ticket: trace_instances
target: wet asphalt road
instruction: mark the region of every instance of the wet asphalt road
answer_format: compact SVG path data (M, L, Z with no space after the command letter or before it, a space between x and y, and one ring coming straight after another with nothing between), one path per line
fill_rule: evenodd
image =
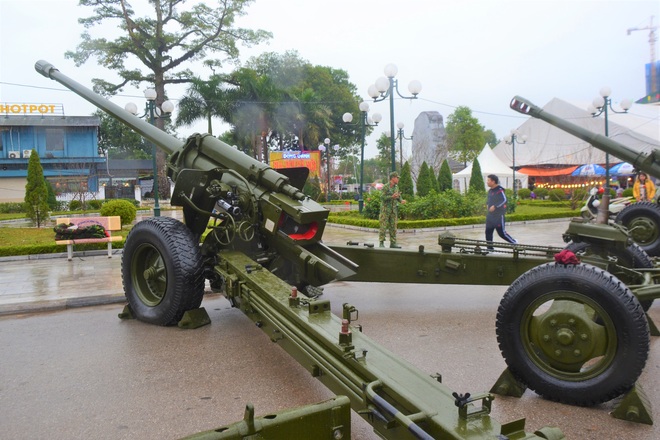
M213 324L196 330L157 327L116 318L122 305L115 304L42 313L17 314L0 317L0 437L10 439L173 439L243 419L244 404L251 401L260 415L329 398L331 394L246 318L220 295L207 295L204 302ZM495 312L506 287L373 284L338 282L325 287L324 299L330 299L334 313L340 315L343 302L350 302L360 310L359 321L367 335L429 374L440 372L446 385L459 393L488 391L505 367L495 339ZM614 401L592 408L578 408L546 401L529 391L520 399L497 396L493 406L493 417L502 423L526 416L528 432L548 425L559 426L569 439L660 439L659 425L647 426L614 419L610 415ZM49 267L71 283L40 284L43 289L93 296L86 283L93 277L100 291L119 277L118 258L92 257L83 262L51 261ZM557 222L545 224L510 225L509 232L523 243L560 246L565 223ZM652 338L649 359L639 382L655 408L660 408L660 338ZM328 227L325 242L341 245L345 240L376 241L375 233ZM420 244L435 245L437 232L400 234L399 242L406 247ZM369 426L354 414L353 433L354 439L376 439ZM454 232L467 238L481 238L482 228ZM31 269L27 261L11 272L18 277ZM649 315L660 324L660 305L654 304ZM10 286L0 284L0 299ZM7 271L5 262L0 270L4 282ZM95 267L84 272L75 265Z

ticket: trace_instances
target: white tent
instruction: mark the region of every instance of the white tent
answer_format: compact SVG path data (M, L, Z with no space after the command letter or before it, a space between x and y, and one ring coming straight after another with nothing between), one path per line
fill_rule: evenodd
M605 163L605 153L586 142L542 120L531 117L518 127L519 134L528 136L525 143L515 143L515 163L520 166L564 166ZM660 106L634 104L627 114L608 112L608 134L610 138L627 146L637 152L650 153L656 149L660 149ZM586 110L589 103L571 103L555 98L544 106L543 110L580 126L592 132L603 135L605 127L603 116L595 118ZM511 163L514 152L512 145L502 141L493 149L496 155L506 163ZM620 158L610 155L610 165L621 162ZM616 104L615 109L620 110Z
M481 169L485 188L488 189L486 186L486 179L488 175L493 174L498 176L500 185L505 188L513 189L513 170L498 158L487 143L477 158ZM473 166L472 163L467 168L457 173L453 174L453 188L463 193L468 189ZM528 175L516 172L515 176L518 188L527 188Z

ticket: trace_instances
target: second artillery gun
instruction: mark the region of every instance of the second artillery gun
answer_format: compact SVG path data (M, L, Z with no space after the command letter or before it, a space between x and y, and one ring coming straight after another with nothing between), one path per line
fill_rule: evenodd
M660 178L660 150L656 149L647 153L634 150L606 136L591 132L578 125L552 114L533 104L524 98L517 96L511 100L510 107L517 112L540 119L587 142L601 150L631 164L636 169L656 178ZM615 215L615 223L621 224L627 229L632 240L651 256L660 256L660 205L655 201L631 203ZM603 219L608 217L604 214Z
M300 191L308 174L299 168L280 173L211 136L195 134L182 142L132 115L64 75L47 62L38 61L35 68L43 75L59 82L148 139L168 154L168 174L175 183L171 203L182 207L185 223L161 216L136 223L127 238L122 259L122 277L128 304L126 315L157 325L197 326L207 321L201 305L206 280L226 298L332 391L347 398L351 405L383 438L563 438L558 431L549 427L530 435L520 423L500 425L489 416L492 394L462 395L453 392L438 381L397 358L361 333L356 308L345 303L341 319L330 313L330 302L316 298L317 288L334 280L409 282L441 284L489 284L512 285L501 303L497 323L500 346L513 374L545 397L570 403L591 404L605 401L631 390L643 368L648 354L649 330L641 306L629 289L608 271L638 285L646 284L645 275L603 258L592 265L571 265L548 263L560 249L500 244L501 256L483 255L477 243L466 243L451 237L440 238L441 251L406 251L352 246L326 246L321 240L329 212ZM621 257L627 257L627 237L622 234ZM247 412L245 424L254 431L253 413Z

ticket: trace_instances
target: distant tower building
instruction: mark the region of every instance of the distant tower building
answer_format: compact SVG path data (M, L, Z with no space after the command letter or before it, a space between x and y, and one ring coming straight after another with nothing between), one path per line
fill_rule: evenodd
M653 24L654 16L650 16L650 26L630 28L626 31L629 36L634 31L649 30L649 37L648 41L650 45L650 63L646 64L646 96L636 101L639 104L656 104L660 103L660 61L656 60L655 45L657 38L656 31L658 30L658 26Z
M437 173L442 163L449 155L445 143L446 135L443 121L443 117L438 111L427 111L419 114L414 123L412 149L411 169L415 182L418 175L419 169L424 161Z

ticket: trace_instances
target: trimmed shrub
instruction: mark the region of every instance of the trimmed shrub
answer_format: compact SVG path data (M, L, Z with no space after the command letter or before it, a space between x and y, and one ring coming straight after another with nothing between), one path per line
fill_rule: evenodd
M529 199L531 194L531 190L527 188L522 188L518 190L518 195L519 199Z
M104 202L104 200L91 200L87 202L88 209L99 210Z
M549 195L549 191L547 188L543 187L539 188L535 188L534 191L538 198L541 199L546 199Z
M633 189L631 188L626 188L623 192L623 197L632 197L633 195Z
M63 212L68 210L68 202L64 201L57 201L56 206L54 210L55 211L59 212Z
M400 219L409 220L421 220L443 218L443 219L467 217L485 214L485 196L473 193L469 193L464 196L455 190L448 190L439 194L433 191L428 195L423 197L419 197L413 201L399 206Z
M377 220L380 214L381 198L382 192L376 190L365 194L363 194L364 200L365 202L363 210L363 214L366 218L371 219Z
M549 196L550 200L555 201L565 201L566 199L566 194L564 190L559 188L556 188L549 191Z
M69 209L70 211L74 211L81 210L83 206L82 202L81 202L78 200L71 200L69 203Z
M135 219L137 210L135 205L127 200L117 199L108 201L102 205L100 212L101 216L121 216L121 225L131 224Z
M587 196L588 196L588 192L586 188L577 188L573 190L572 195L572 199L577 200L586 200Z

